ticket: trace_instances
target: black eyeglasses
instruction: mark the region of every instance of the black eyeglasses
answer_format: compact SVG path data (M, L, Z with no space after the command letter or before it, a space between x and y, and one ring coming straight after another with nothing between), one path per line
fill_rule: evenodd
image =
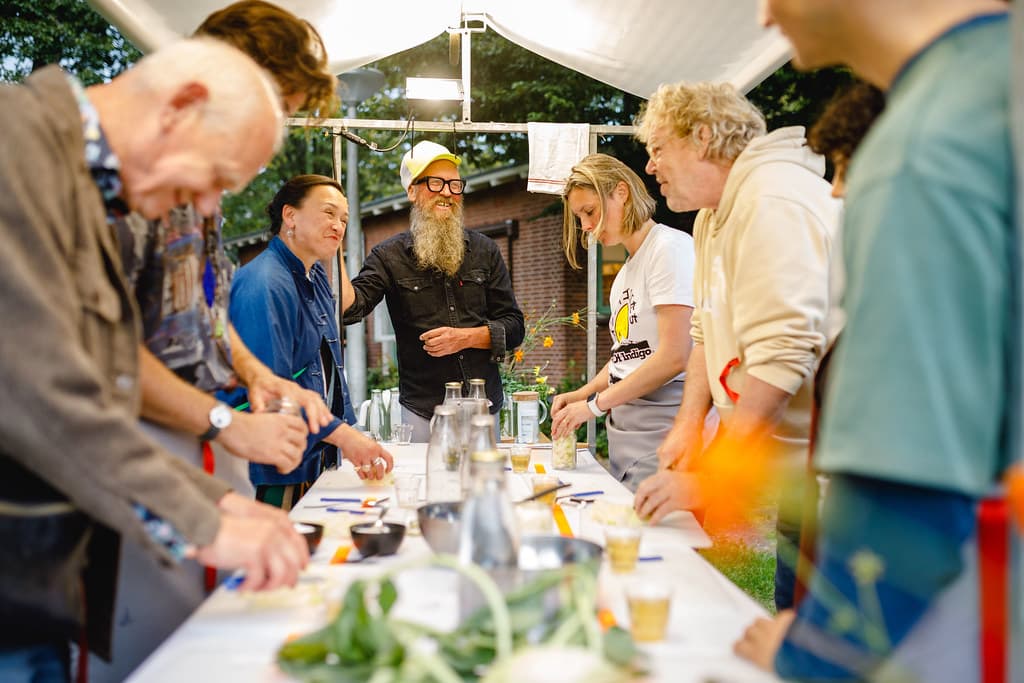
M442 191L445 186L448 186L449 190L452 195L460 195L464 192L465 186L465 181L461 179L445 179L433 176L425 176L412 183L416 185L422 184L426 184L427 188L432 192L438 193Z

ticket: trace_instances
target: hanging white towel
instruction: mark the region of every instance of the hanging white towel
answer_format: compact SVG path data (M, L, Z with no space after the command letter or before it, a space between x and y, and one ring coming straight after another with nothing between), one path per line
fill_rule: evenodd
M573 165L589 153L590 124L567 124L528 122L529 162L528 191L556 194L560 194Z

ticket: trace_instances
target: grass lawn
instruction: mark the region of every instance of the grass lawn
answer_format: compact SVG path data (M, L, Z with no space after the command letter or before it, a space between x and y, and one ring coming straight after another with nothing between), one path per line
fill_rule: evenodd
M776 537L775 524L776 509L772 503L766 503L751 512L748 526L723 535L713 537L713 546L698 552L729 579L773 614L775 613L774 598L775 542Z
M771 613L775 613L774 592L775 553L771 545L766 549L742 540L726 539L716 539L713 547L698 551L704 558L735 584L763 606Z

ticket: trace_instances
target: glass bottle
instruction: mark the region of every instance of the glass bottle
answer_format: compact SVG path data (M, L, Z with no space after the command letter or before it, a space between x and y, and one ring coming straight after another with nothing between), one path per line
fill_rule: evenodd
M379 424L379 440L383 442L388 442L391 438L391 395L392 393L390 389L384 389L381 393Z
M471 454L475 452L493 451L497 449L494 436L495 428L494 417L488 414L473 414L470 418L469 432L465 452ZM471 458L464 457L462 472L463 489L469 494L471 487Z
M486 379L474 378L469 380L469 392L467 398L472 399L478 399L487 400L486 385Z
M426 463L426 497L428 503L462 500L462 492L460 447L455 428L455 406L441 404L435 407L430 439L427 450Z
M368 410L367 421L367 430L374 439L380 440L381 436L383 409L383 401L381 389L372 389L370 403Z
M470 459L471 487L469 495L463 506L459 548L459 560L464 563L474 563L489 571L500 575L501 571L515 570L518 564L519 539L517 520L511 500L507 490L504 466L506 458L496 449L473 452ZM493 433L493 425L487 425L487 433Z
M461 382L445 382L445 394L443 403L450 403L462 400L462 386Z

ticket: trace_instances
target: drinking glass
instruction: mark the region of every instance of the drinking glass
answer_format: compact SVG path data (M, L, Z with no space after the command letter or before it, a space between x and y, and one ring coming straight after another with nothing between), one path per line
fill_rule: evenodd
M516 506L516 511L519 523L521 535L548 535L552 533L553 521L551 504L538 500L521 503Z
M626 586L626 595L629 608L631 634L635 642L657 642L665 639L669 617L672 592L671 586L663 580L646 577L642 580L635 580Z
M535 475L532 480L532 489L535 494L541 491L555 487L560 483L558 477L547 475ZM552 491L538 500L548 505L549 509L555 502L557 491Z
M400 473L395 476L394 481L396 503L404 512L407 533L414 534L419 533L416 510L422 499L420 494L424 476L419 474Z
M637 526L605 526L606 549L613 573L627 573L633 571L636 567L642 533L641 528Z
M392 435L398 445L410 445L413 431L413 427L411 424L403 423L393 427L392 431Z
M519 474L526 473L529 467L531 454L531 447L523 444L514 444L510 449L510 457L512 472Z

